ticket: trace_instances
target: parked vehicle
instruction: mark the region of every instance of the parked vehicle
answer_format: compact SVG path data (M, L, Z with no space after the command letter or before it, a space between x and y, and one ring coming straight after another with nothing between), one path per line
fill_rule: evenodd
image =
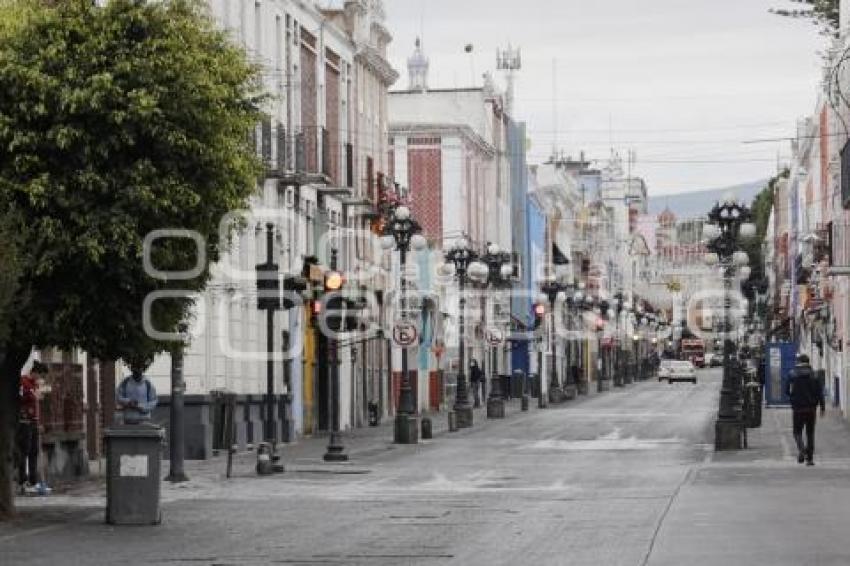
M684 360L663 360L660 365L658 372L658 380L662 381L666 379L668 383L672 383L676 381L689 381L695 384L697 383L696 368L692 362Z
M723 354L719 352L709 352L705 354L705 365L712 368L717 367L721 367L723 362Z

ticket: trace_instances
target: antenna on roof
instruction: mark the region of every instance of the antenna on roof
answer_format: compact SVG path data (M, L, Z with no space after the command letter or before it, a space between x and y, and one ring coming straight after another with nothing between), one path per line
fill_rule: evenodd
M514 88L515 72L521 69L521 52L520 48L513 48L509 43L507 48L503 50L497 49L497 69L506 72L506 83L507 83L505 108L507 115L513 117Z

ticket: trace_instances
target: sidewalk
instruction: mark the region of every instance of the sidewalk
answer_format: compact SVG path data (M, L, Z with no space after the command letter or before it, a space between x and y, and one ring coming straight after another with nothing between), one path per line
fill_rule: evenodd
M299 438L295 443L280 445L285 473L262 477L256 474L256 452L244 451L234 454L231 478L226 477L227 454L223 451L208 460L186 460L184 469L190 481L174 484L163 480L161 486L161 496L163 504L188 500L226 497L232 493L262 489L262 483L270 478L285 480L300 480L346 474L369 474L380 469L381 463L393 458L400 458L428 449L432 444L483 432L493 427L510 426L522 418L534 418L535 412L564 409L581 404L606 393L598 393L593 386L590 393L540 410L536 398L530 398L528 412L521 412L521 400L517 398L505 402L505 419L487 419L485 402L474 411L474 427L448 432L448 412L424 414L432 420L433 440L422 440L416 445L398 445L393 443L393 417L384 419L379 427L366 427L348 430L338 435L350 460L342 463L328 463L323 460L328 441L328 434ZM102 515L106 505L105 462L90 464L91 475L86 480L53 486L53 494L46 497L16 497L19 514L16 527L29 528L40 524L49 525ZM165 458L162 462L161 476L166 477L169 471L169 462Z
M714 453L707 462L693 469L672 498L668 512L658 519L660 527L648 565L682 565L747 564L753 566L786 564L795 566L809 564L845 566L850 563L850 543L847 539L847 528L850 523L850 424L835 411L829 411L824 419L818 419L814 468L799 465L796 460L796 449L791 432L791 410L782 408L765 409L762 428L749 430L749 450Z
M285 470L283 477L299 474L366 474L383 458L396 457L423 449L447 436L463 436L506 422L522 413L520 399L505 401L505 419L487 419L485 403L474 410L474 427L450 433L448 429L448 412L428 413L421 416L431 418L433 440L420 440L419 445L398 445L393 443L393 417L383 419L379 426L351 429L343 432L338 436L350 461L339 463L327 463L323 459L328 443L328 433L299 438L295 443L278 445ZM54 486L53 494L47 497L16 497L16 504L20 510L67 505L74 507L88 508L105 505L105 461L91 463L89 479ZM223 451L208 460L186 460L184 469L190 481L178 484L162 481L162 501L167 502L202 496L204 491L215 490L228 480L226 476L227 454ZM234 454L230 481L263 479L256 475L256 451L242 451ZM162 459L162 477L168 476L169 468L168 459ZM537 410L537 399L531 398L528 414Z

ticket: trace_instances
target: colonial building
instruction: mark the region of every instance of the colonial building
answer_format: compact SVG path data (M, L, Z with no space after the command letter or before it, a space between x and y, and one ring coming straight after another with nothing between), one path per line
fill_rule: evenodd
M512 250L511 215L511 162L508 149L510 117L504 112L504 98L488 75L482 87L464 88L431 88L428 82L429 61L421 41L417 40L408 62L408 84L406 89L391 91L389 97L390 172L395 181L406 187L413 217L421 224L424 234L434 248L431 265L438 261L446 244L466 235L479 253L491 242L504 250ZM453 287L440 287L437 302L441 310L436 320L444 332L444 354L440 357L420 351L420 361L430 358L427 364L420 365L420 391L425 394L424 381L434 381L433 368L456 372L457 302ZM510 326L510 301L506 298L487 303L483 297L468 304L465 333L470 349L467 359L490 360L483 342L484 326L495 322L491 318L485 320L484 312L500 312L498 325ZM509 351L506 346L499 351L496 371L510 371ZM428 406L427 401L420 397L420 409ZM518 174L513 178L521 182L522 176Z
M268 167L243 229L214 270L214 277L202 299L204 314L193 323L184 366L189 417L187 432L188 453L203 458L223 440L214 434L221 416L210 393L229 392L239 395L237 441L244 446L262 439L261 409L266 388L266 318L257 305L256 266L266 261L268 229L272 234L272 258L280 267L281 275L307 275L312 291L304 304L276 313L272 329L274 348L274 390L280 409L277 413L278 438L289 439L329 428L336 413L340 429L365 425L369 401L387 411L386 384L380 383L388 363L386 338L374 335L368 340L340 340L338 372L331 369L328 342L312 321L311 305L322 282L322 274L333 266L346 274L349 289L368 292L385 287L387 265L378 250L372 223L378 213L379 193L387 176L387 89L398 77L387 61L386 46L391 41L381 0L347 0L339 9L322 9L319 2L209 0L214 19L262 65L265 90L272 95L266 109L267 117L256 129L257 152ZM169 392L170 357L160 356L149 371L159 391ZM381 320L383 307L378 299L367 319ZM167 418L167 395L160 410L161 419Z

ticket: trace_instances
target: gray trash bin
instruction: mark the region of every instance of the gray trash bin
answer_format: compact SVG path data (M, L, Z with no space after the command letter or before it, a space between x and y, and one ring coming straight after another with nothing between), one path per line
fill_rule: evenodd
M161 455L163 439L163 428L151 424L146 423L135 425L123 425L110 428L105 431L107 459L107 496L106 523L118 525L140 525L159 524L161 520L160 499Z

